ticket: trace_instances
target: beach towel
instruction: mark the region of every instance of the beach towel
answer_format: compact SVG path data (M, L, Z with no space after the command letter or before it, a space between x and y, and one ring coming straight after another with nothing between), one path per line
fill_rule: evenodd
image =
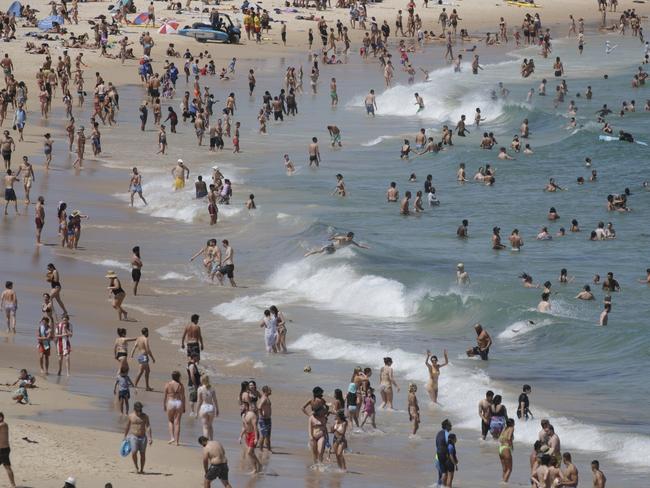
M46 31L52 29L54 22L61 26L64 24L64 20L62 16L49 16L39 21L37 25L40 30Z

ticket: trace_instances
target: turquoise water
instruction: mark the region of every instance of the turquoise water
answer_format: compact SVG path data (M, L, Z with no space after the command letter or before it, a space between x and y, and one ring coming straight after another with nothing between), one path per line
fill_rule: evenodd
M616 57L604 55L604 39L594 38L580 59L573 43L555 42L554 54L563 57L570 94L559 108L553 107L552 59L545 60L529 49L516 56L535 57L537 72L525 81L519 75L519 58L489 62L477 77L466 67L460 75L439 64L440 54L429 50L415 57L416 66L431 66L431 81L384 90L380 69L351 60L346 66L322 66L318 96L305 93L298 99L300 115L281 124L269 123L269 134L261 137L253 124L261 99L249 100L238 85L243 154L235 157L227 151L212 157L196 147L187 127L183 142L173 139L168 163L137 162L145 174L145 191L152 204L143 212L177 222L155 253L166 258L165 264L151 263L160 276L190 290L203 285L186 279L200 275L173 246L174 238L190 239L195 248L220 230L210 230L204 204L193 201L191 191L170 195L169 168L180 154L206 177L215 159L236 185L232 208L221 207L221 218L238 228L228 236L237 250L238 282L255 284L255 290L226 303L205 304L213 310L214 327L253 331L263 309L274 303L295 320L290 329L292 357L265 357L261 340L242 349L273 371L315 360L323 369L319 381L343 387L354 364L379 367L383 356L392 355L400 380L425 382L424 351L449 349L452 365L442 371L440 401L456 425L476 428L476 404L488 387L502 393L511 412L522 383L533 385L532 407L537 417L550 416L566 448L588 451L645 471L650 443L649 387L644 375L649 361L648 286L637 283L648 266L650 194L641 187L648 176L648 147L620 142L600 142L595 113L605 102L617 113L623 100L636 99L638 113L609 117L610 124L650 143L647 112L642 112L648 88L632 89L629 83L644 52L637 40L617 40ZM514 161L498 161L497 150L480 150L480 132L471 126L468 138L454 137L455 146L436 155L401 161L399 151L403 137L412 140L421 126L430 129L438 140L442 123L454 125L463 112L471 120L477 106L487 119L479 131L493 131L500 145L508 146L524 117L530 120L532 155L517 154ZM423 189L424 176L431 173L441 205L416 216L400 217L397 205L385 202L387 184L395 180L401 193ZM612 270L623 290L615 294L608 327L597 327L604 293L594 284L595 302L581 302L573 298L596 272L602 276ZM371 249L346 249L330 256L302 257L307 250L323 245L331 233L349 231ZM465 358L463 352L476 339L471 325L481 321L495 340L488 363ZM279 76L290 61L258 63L258 98L268 88L275 95L281 87ZM456 170L460 162L466 163L468 179L486 162L497 169L495 186L456 183ZM522 288L518 275L525 271L539 283L553 282L551 314L535 312L541 291ZM500 225L504 242L512 229L518 228L526 244L520 253L490 249L491 227ZM629 213L607 213L606 196L630 188ZM600 220L614 223L618 239L593 243L586 238ZM554 235L576 218L583 232L543 242L534 240L543 225ZM314 134L320 138L323 161L318 171L307 168L307 145ZM378 92L379 116L368 119L360 103L371 86ZM252 214L241 209L246 197L237 186L244 184L255 192L259 208ZM342 129L343 149L329 147L326 126L334 123ZM331 76L338 78L340 105L335 111L329 107L328 84ZM471 277L471 286L460 288L455 285L455 266L462 261ZM337 172L344 175L349 194L345 199L331 196ZM516 438L531 445L536 436L536 425L520 425ZM577 102L579 130L567 130L569 100ZM535 96L528 105L526 92L548 78L547 98ZM463 218L470 220L470 239L460 242L454 233ZM508 98L494 101L489 95L501 80L510 91ZM285 175L282 154L288 152L299 170L294 176ZM568 191L548 194L542 191L550 176ZM415 117L413 92L422 94L427 109ZM591 169L598 170L598 182L576 185L578 175L588 179ZM562 267L576 280L567 285L557 282ZM555 207L562 219L552 223L545 218L550 207ZM232 88L209 83L222 100ZM584 100L586 85L592 85L594 100ZM240 345L240 336L218 339ZM592 157L593 168L585 168L584 158ZM140 134L122 134L130 143ZM418 182L407 181L414 172Z

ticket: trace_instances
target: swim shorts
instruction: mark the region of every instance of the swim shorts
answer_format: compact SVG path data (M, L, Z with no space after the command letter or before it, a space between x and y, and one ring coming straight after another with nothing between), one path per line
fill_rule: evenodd
M234 265L230 264L229 265L225 265L220 268L220 272L221 274L227 276L231 280L234 276Z
M193 343L195 342L191 343L187 343L187 356L190 357L195 354L199 356L200 358L200 347L199 343Z
M17 200L16 195L14 189L10 188L6 188L5 191L5 199L7 202L11 201L15 201Z
M255 439L255 431L246 433L246 445L250 448L254 448L256 444Z
M271 418L261 418L260 416L258 423L260 434L263 437L269 437L271 433L272 422Z
M6 448L0 448L0 465L9 466L11 466L10 457L10 448L8 447Z
M228 473L229 471L227 463L223 463L219 464L211 464L205 474L205 480L212 481L218 478L223 481L228 481Z
M137 453L138 451L144 454L146 450L147 442L147 436L140 437L133 435L129 436L129 440L131 447L131 453Z

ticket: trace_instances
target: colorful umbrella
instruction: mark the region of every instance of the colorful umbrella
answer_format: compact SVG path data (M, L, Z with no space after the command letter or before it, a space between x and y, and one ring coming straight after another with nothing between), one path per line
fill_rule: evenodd
M160 27L159 31L158 29L159 34L177 34L178 30L180 27L180 23L176 21L172 20L168 21L167 21Z
M148 19L148 14L147 12L143 12L139 14L131 21L132 24L137 25L141 25L146 23Z

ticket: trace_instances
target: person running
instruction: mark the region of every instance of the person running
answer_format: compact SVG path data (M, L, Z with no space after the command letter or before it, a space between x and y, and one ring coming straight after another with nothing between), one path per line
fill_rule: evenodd
M124 321L128 320L127 312L122 308L122 304L126 296L126 294L117 275L114 271L108 271L105 277L109 280L107 289L109 290L113 307L118 313L118 321Z
M135 343L130 355L131 359L135 356L140 368L134 383L135 387L137 387L139 382L144 374L146 391L154 391L150 386L149 380L150 376L150 367L149 363L151 362L155 363L155 359L149 344L149 331L147 327L143 327L141 331L142 335L135 340Z
M149 416L143 412L143 404L138 401L134 403L134 411L129 414L127 418L127 423L125 429L124 439L128 439L131 449L132 459L137 472L143 475L146 459L146 453L147 445L152 445L153 441L152 431L150 423ZM138 453L140 453L140 466L138 466Z

